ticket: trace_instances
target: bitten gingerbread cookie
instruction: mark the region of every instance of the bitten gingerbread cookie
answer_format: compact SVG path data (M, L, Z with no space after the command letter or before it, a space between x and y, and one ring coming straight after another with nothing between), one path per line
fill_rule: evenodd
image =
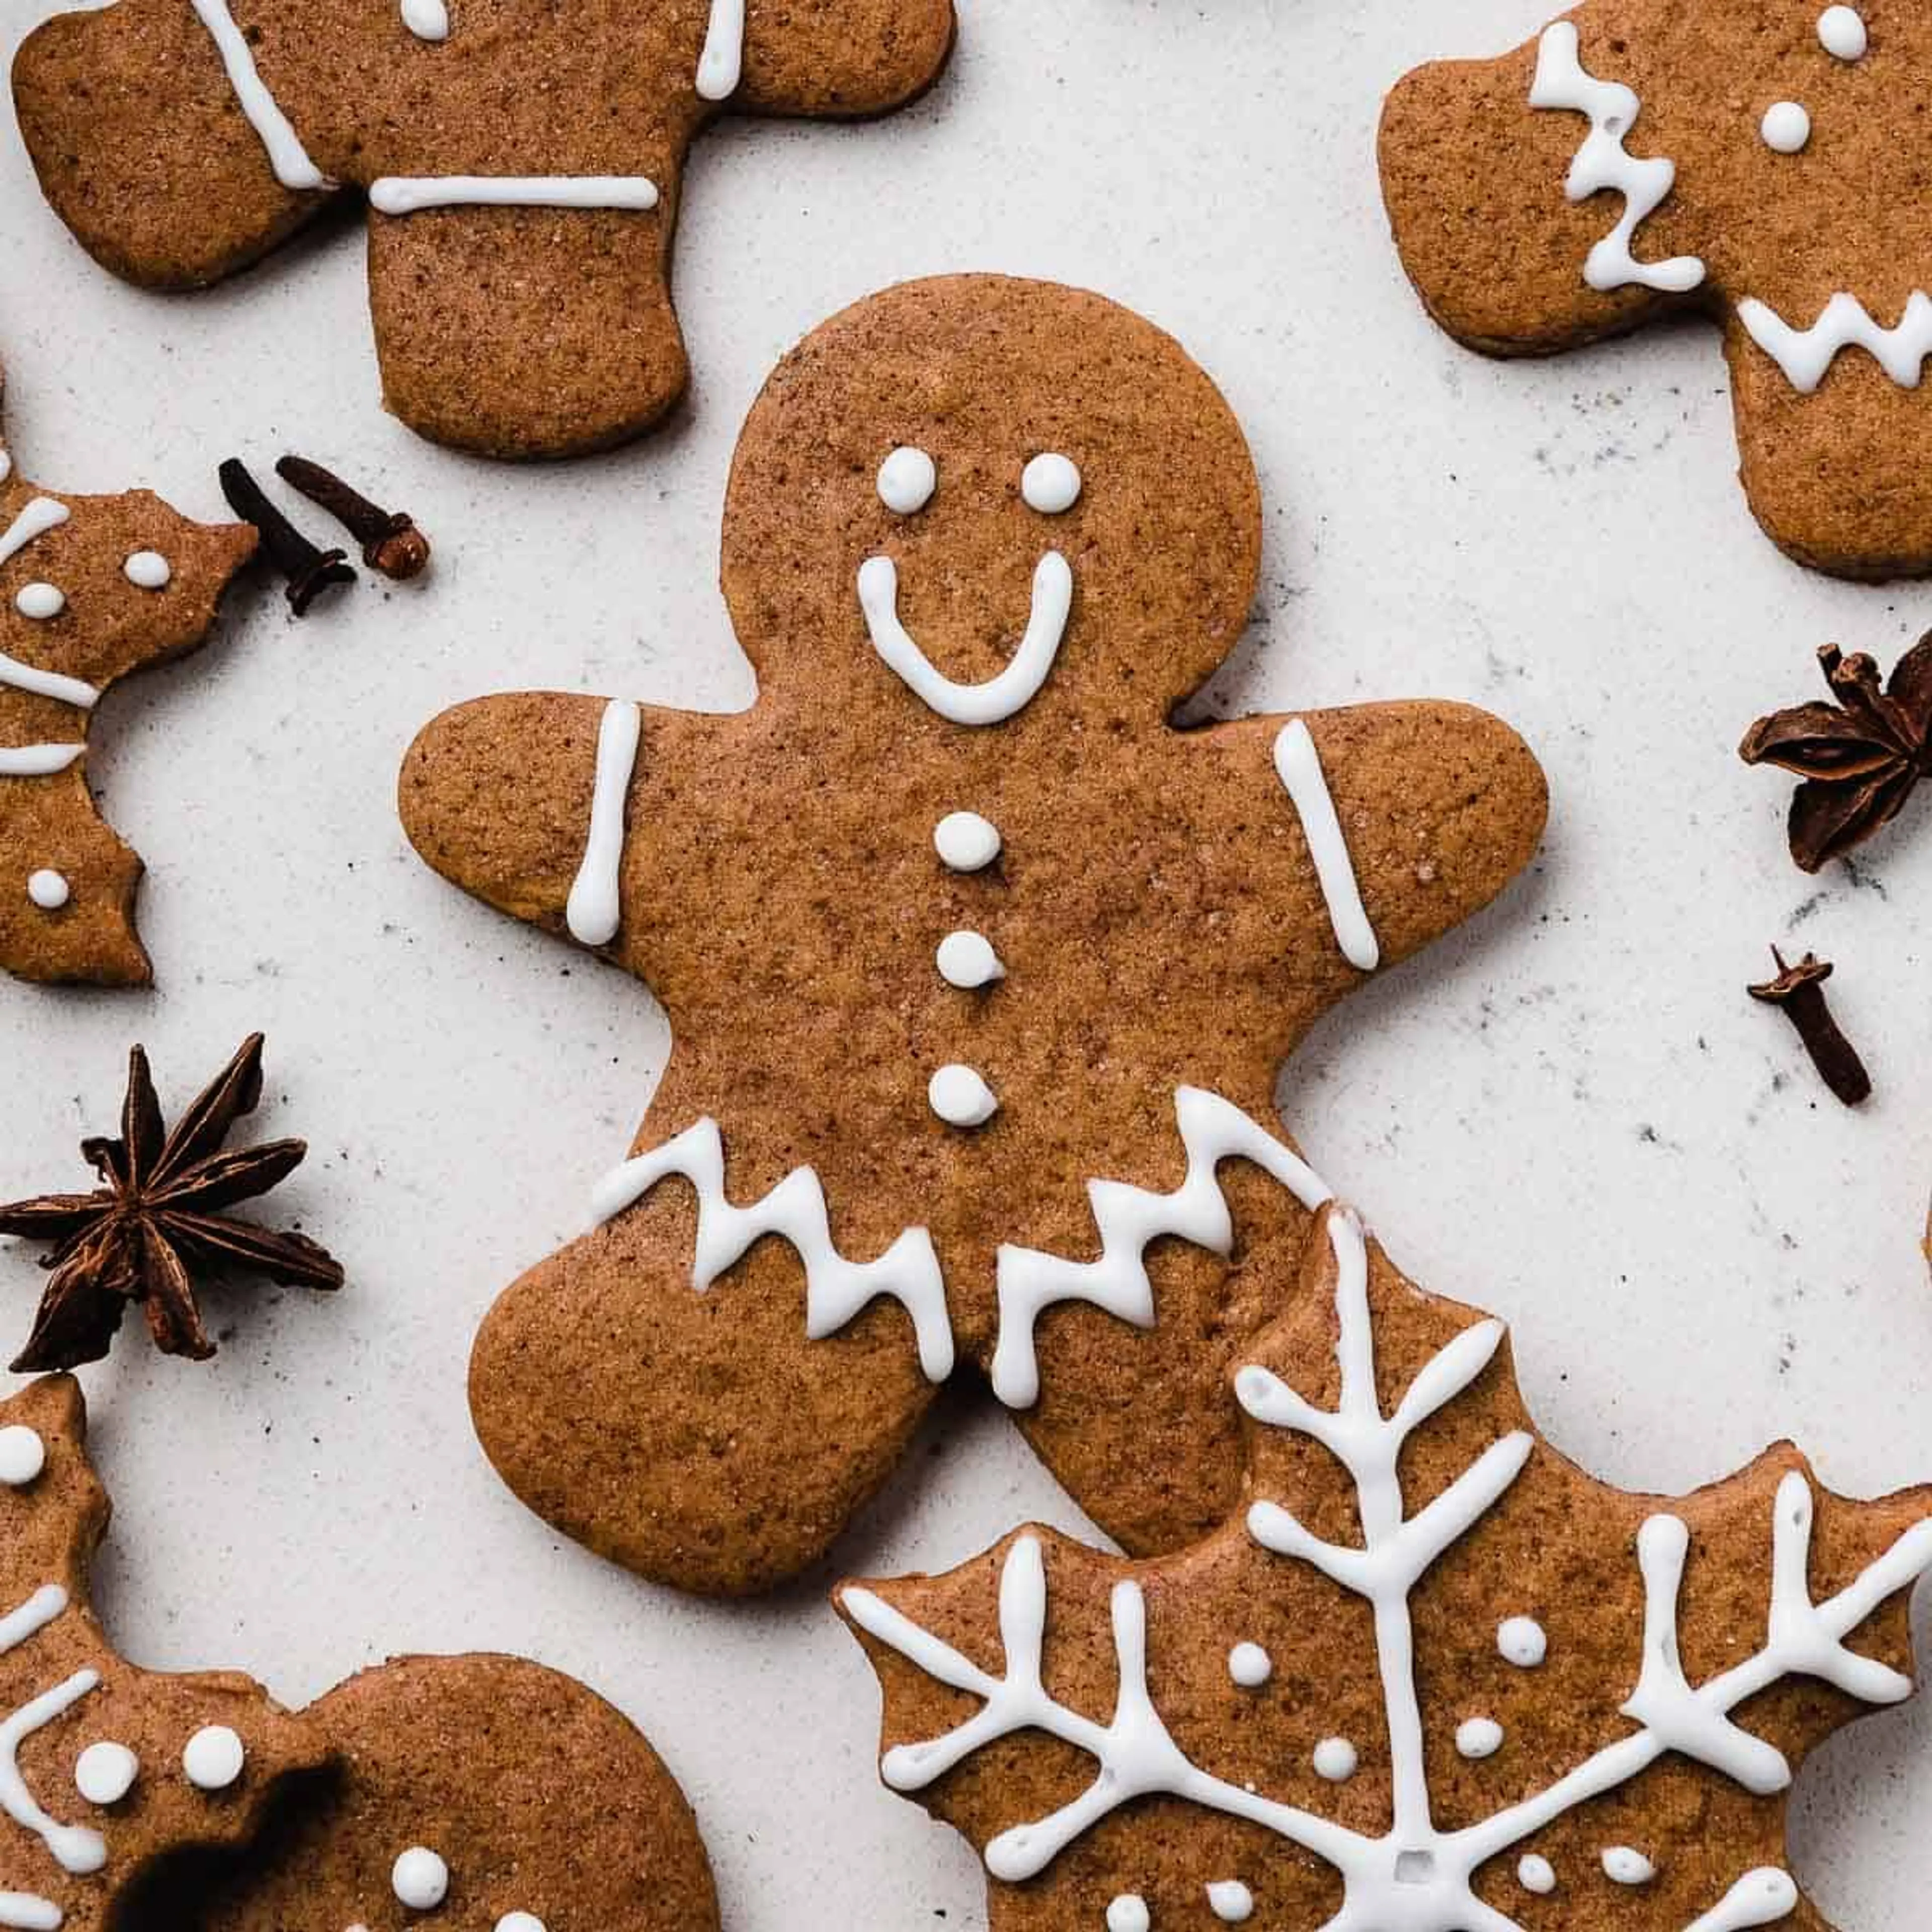
M86 741L94 709L106 688L132 672L186 653L207 637L224 589L254 551L251 530L190 523L146 490L106 497L54 496L25 481L0 437L0 968L28 980L120 986L148 984L153 972L133 922L142 863L100 819L86 781Z
M1388 98L1379 139L1383 192L1402 262L1432 316L1466 346L1502 356L1553 352L1627 329L1674 310L1700 310L1723 325L1746 497L1768 536L1798 562L1844 576L1876 578L1932 570L1932 482L1921 458L1932 404L1919 380L1932 334L1932 245L1924 238L1918 103L1932 70L1932 18L1896 0L1821 7L1820 0L1730 0L1690 9L1661 0L1591 0L1501 59L1431 64L1407 75Z
M1173 1547L1226 1513L1240 1467L1222 1369L1275 1306L1272 1286L1326 1188L1275 1128L1272 1088L1281 1058L1335 1000L1484 905L1530 858L1544 818L1543 778L1524 746L1494 718L1456 704L1394 704L1180 729L1169 720L1239 638L1256 584L1261 515L1251 458L1226 403L1171 338L1100 297L1050 285L965 276L893 289L825 324L783 362L752 411L738 446L724 519L724 591L762 694L742 716L701 716L552 694L490 698L448 712L422 734L401 774L403 822L428 862L489 903L603 950L663 1000L676 1043L630 1160L596 1190L597 1229L531 1271L496 1304L474 1350L472 1404L484 1445L510 1485L553 1523L646 1574L706 1592L760 1588L813 1561L890 1472L938 1386L962 1364L980 1368L1082 1504L1132 1548Z
M1625 1495L1589 1478L1540 1438L1514 1386L1503 1325L1416 1288L1339 1208L1326 1214L1286 1316L1251 1347L1232 1386L1250 1426L1243 1510L1184 1554L1136 1565L1033 1528L949 1576L842 1589L839 1601L885 1688L884 1777L983 1849L994 1932L1168 1932L1248 1922L1280 1932L1730 1932L1778 1924L1823 1928L1786 1868L1786 1796L1807 1753L1862 1709L1910 1694L1908 1589L1932 1563L1932 1489L1862 1504L1832 1496L1787 1444L1726 1480L1680 1501Z
M86 249L110 270L146 286L176 290L212 284L266 255L352 188L370 202L369 293L388 406L422 435L504 458L566 456L620 442L656 424L685 391L688 365L668 283L685 158L692 140L721 112L850 117L886 113L922 93L943 68L954 33L951 0L664 0L648 7L595 0L124 0L100 10L62 14L30 35L14 64L14 91L22 132L48 200Z

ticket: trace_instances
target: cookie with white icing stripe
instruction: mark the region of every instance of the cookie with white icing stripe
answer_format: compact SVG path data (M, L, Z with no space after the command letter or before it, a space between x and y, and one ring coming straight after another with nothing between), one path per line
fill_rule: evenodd
M650 429L684 392L688 367L668 283L685 158L692 141L721 112L853 117L889 112L925 91L944 67L954 34L951 0L668 0L645 7L587 0L120 0L100 10L62 14L28 37L13 68L19 121L46 195L85 248L110 270L147 287L208 285L250 265L353 190L369 199L369 288L386 403L410 427L442 442L500 458L558 457L605 447Z
M255 533L246 526L208 526L191 522L144 490L110 496L53 496L27 482L0 437L0 968L32 981L146 986L153 976L133 917L142 863L99 817L86 781L87 741L97 701L110 686L135 671L187 653L206 638L225 588L254 552Z
M868 299L819 328L782 363L739 442L724 519L724 590L762 692L748 712L718 718L550 694L490 698L446 713L412 748L400 784L404 826L429 863L491 904L594 947L650 986L668 1011L675 1046L629 1162L596 1190L594 1231L531 1271L497 1303L474 1351L472 1404L485 1448L518 1493L562 1528L645 1574L705 1592L764 1588L814 1561L890 1472L938 1388L957 1366L980 1369L1080 1501L1130 1547L1172 1547L1226 1512L1240 1474L1224 1364L1274 1306L1270 1287L1326 1187L1280 1134L1271 1098L1281 1058L1334 1001L1484 906L1529 860L1544 818L1541 772L1507 727L1462 705L1400 703L1179 729L1168 718L1234 646L1246 621L1260 559L1259 494L1240 428L1210 380L1170 338L1100 296L1048 284L966 276L908 285ZM1131 1406L1141 1422L1132 1444L1112 1424Z
M1845 1721L1911 1694L1909 1591L1932 1563L1932 1488L1863 1503L1833 1496L1788 1444L1724 1480L1679 1500L1625 1494L1587 1476L1540 1438L1515 1386L1503 1326L1406 1281L1345 1208L1324 1214L1279 1324L1251 1340L1232 1382L1249 1427L1244 1506L1194 1548L1138 1564L1031 1528L946 1576L842 1588L837 1599L884 1684L884 1780L963 1832L985 1855L992 1932L1166 1932L1245 1922L1278 1932L1705 1932L1826 1926L1788 1872L1785 1810L1793 1777L1808 1754Z
M1431 315L1469 347L1504 356L1554 352L1688 309L1723 327L1746 499L1768 536L1800 563L1846 576L1874 578L1932 571L1932 480L1922 458L1932 401L1919 377L1932 346L1932 242L1925 239L1918 103L1932 62L1932 16L1894 0L1822 8L1821 0L1728 0L1692 8L1658 0L1592 0L1499 59L1432 63L1406 76L1385 103L1379 144L1384 196L1404 266Z

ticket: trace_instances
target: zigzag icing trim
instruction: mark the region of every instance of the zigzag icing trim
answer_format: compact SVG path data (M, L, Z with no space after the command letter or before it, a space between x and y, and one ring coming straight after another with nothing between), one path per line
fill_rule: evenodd
M1797 392L1808 394L1816 392L1840 352L1854 346L1868 350L1894 383L1907 389L1918 387L1925 358L1932 353L1932 299L1922 292L1912 292L1897 324L1888 328L1879 325L1859 299L1844 292L1834 294L1813 326L1802 331L1790 326L1764 302L1748 297L1736 306L1739 320L1755 343L1775 361Z

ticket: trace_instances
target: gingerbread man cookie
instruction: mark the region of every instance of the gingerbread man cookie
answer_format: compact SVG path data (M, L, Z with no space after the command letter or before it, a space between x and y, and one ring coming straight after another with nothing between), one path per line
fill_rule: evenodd
M1661 0L1591 0L1502 58L1430 64L1407 75L1388 98L1379 139L1383 192L1403 265L1432 316L1466 346L1502 356L1554 352L1685 309L1709 315L1724 329L1745 495L1767 535L1801 564L1847 577L1877 578L1932 570L1932 483L1921 458L1932 403L1919 378L1932 341L1932 250L1912 218L1924 202L1916 104L1932 62L1932 22L1920 9L1886 0L1821 8L1822 0L1732 0L1690 9Z
M1244 1508L1196 1547L1136 1565L1034 1528L949 1576L842 1589L838 1598L885 1688L884 1778L983 1850L994 1932L1162 1932L1246 1922L1292 1932L1717 1932L1825 1924L1788 1872L1784 1811L1795 1773L1808 1752L1862 1708L1910 1695L1910 1587L1932 1564L1932 1489L1856 1503L1826 1492L1788 1444L1728 1480L1680 1500L1626 1495L1588 1478L1540 1439L1514 1385L1503 1327L1404 1280L1346 1210L1328 1210L1282 1321L1252 1342L1232 1384L1250 1429Z
M145 490L110 497L56 496L26 482L0 438L0 968L28 980L120 986L148 984L153 973L133 922L142 863L100 819L86 781L86 740L94 707L106 688L134 671L186 653L206 639L225 588L254 552L255 536L248 527L192 524Z
M944 67L954 32L950 0L668 0L647 7L592 0L124 0L102 10L60 15L28 38L14 66L20 127L48 199L85 248L110 270L146 286L176 290L214 283L266 255L352 189L370 202L369 290L387 404L410 427L440 442L504 458L566 456L620 442L658 422L685 391L688 364L668 284L685 157L692 140L720 112L855 117L888 112L926 89Z
M764 1587L814 1559L890 1471L938 1388L961 1364L979 1368L1081 1502L1132 1547L1172 1547L1226 1510L1240 1471L1221 1368L1273 1304L1254 1284L1260 1256L1328 1191L1274 1127L1272 1088L1282 1057L1334 1000L1484 905L1531 857L1545 813L1540 771L1505 726L1464 706L1403 703L1179 729L1169 720L1240 636L1258 576L1260 503L1241 432L1216 388L1170 338L1103 298L1056 286L970 276L902 286L821 326L778 367L738 444L724 520L724 592L762 695L741 716L701 716L554 694L490 698L446 713L411 749L400 788L404 826L429 863L490 904L604 950L664 1002L677 1043L629 1161L596 1190L596 1230L531 1271L496 1305L474 1351L472 1404L485 1448L518 1493L559 1526L646 1574L706 1592ZM1248 1208L1284 1193L1304 1207L1249 1227ZM1131 1446L1108 1423L1131 1402L1144 1426Z

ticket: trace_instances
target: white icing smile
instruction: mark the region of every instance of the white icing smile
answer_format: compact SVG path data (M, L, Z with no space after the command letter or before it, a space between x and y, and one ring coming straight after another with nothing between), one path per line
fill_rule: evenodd
M983 682L967 686L948 679L938 671L898 620L897 565L886 556L873 556L862 565L858 578L859 598L874 647L884 661L928 707L949 722L970 727L999 724L1022 710L1042 688L1057 659L1070 614L1073 588L1072 569L1060 552L1050 550L1042 557L1034 574L1030 619L1024 636L1006 669Z

